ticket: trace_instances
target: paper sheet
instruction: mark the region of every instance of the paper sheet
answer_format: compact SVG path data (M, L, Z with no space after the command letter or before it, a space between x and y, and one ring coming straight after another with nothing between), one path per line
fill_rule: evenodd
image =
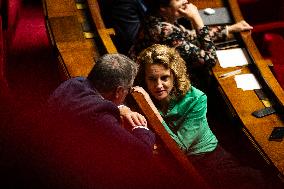
M233 67L247 65L249 62L248 58L247 58L245 50L241 48L232 48L234 49L221 50L217 50L217 56L221 67L225 68L229 67Z
M261 87L261 86L258 82L256 78L253 74L242 74L240 75L236 75L234 79L235 79L237 86L237 88L240 88L244 90L249 90L260 89Z

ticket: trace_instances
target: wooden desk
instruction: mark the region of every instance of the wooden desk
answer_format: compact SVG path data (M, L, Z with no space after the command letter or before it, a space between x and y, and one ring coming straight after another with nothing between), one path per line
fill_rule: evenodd
M268 164L269 164L278 172L279 176L283 178L284 172L284 141L280 142L269 141L268 139L273 127L280 126L284 126L283 115L284 105L284 92L283 90L273 75L269 68L269 63L262 58L251 36L250 32L244 32L240 34L240 39L243 41L244 47L249 53L257 70L248 69L250 67L243 67L242 72L243 73L259 72L261 76L259 79L262 85L270 95L270 100L274 99L279 111L282 111L282 114L274 114L261 118L254 117L251 113L260 109L265 108L264 104L259 99L254 91L244 91L236 87L236 83L233 76L223 79L218 77L222 74L240 68L221 68L218 63L213 69L213 75L217 81L219 89L233 116L237 117L240 121L242 125L242 129L253 145L259 152ZM235 22L243 20L238 4L236 0L221 1L221 0L210 1L204 0L191 1L199 8L228 6L229 7Z

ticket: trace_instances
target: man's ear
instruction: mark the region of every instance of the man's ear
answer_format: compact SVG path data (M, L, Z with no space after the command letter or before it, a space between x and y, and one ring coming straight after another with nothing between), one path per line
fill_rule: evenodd
M121 86L118 86L115 91L115 98L120 98L118 97L123 96L124 92L125 89Z
M119 104L123 103L125 96L125 90L122 86L118 86L115 91L114 98L114 103Z

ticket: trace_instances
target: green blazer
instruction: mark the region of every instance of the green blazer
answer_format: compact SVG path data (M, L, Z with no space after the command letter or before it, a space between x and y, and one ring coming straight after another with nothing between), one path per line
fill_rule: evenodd
M192 87L187 93L184 98L177 100L171 100L169 106L168 112L165 114L159 110L160 113L164 119L163 125L182 150L188 155L196 154L195 155L206 153L212 151L216 148L218 141L215 135L214 135L209 127L206 116L207 110L207 96L201 91L194 87Z

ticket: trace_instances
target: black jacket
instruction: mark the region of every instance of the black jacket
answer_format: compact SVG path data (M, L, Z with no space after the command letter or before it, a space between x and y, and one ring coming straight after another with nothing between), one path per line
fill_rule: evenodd
M115 38L116 44L120 53L127 54L128 50L132 45L136 37L140 27L141 22L146 13L147 9L144 0L100 0L100 4L104 13L103 16L107 23L109 23L111 27L115 29L116 34Z

